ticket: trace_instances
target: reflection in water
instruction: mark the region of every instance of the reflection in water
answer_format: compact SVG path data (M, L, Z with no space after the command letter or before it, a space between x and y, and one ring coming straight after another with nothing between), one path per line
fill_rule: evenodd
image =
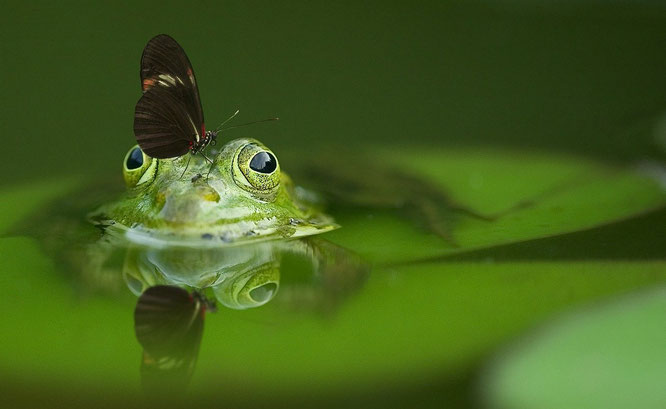
M352 252L319 237L311 237L289 240L276 240L234 245L203 247L148 247L128 242L123 231L116 231L113 226L102 226L102 236L85 235L81 240L44 240L46 250L68 270L79 274L75 280L77 286L90 295L98 293L116 293L127 288L138 297L135 316L136 337L143 350L141 361L142 382L147 389L165 389L177 383L179 392L186 385L194 370L203 334L203 310L211 310L208 298L215 299L219 306L241 311L263 306L277 312L266 316L277 320L294 311L312 312L324 318L333 314L347 298L363 285L369 273L369 265ZM224 348L224 339L216 340L219 348ZM57 237L49 232L48 238Z
M125 248L110 246L115 251L123 250L122 277L131 291L139 296L135 311L135 326L136 338L143 348L141 367L142 384L147 391L161 391L175 387L184 388L193 374L203 333L205 311L214 309L214 303L203 294L210 294L223 306L237 310L260 307L273 299L277 308L285 307L289 310L310 310L329 315L355 289L363 283L369 271L369 267L351 252L322 239L311 238L291 241L272 241L246 245L211 248L147 248L133 245Z
M215 305L198 292L190 293L179 287L161 285L149 288L138 298L134 314L134 323L136 338L143 348L143 355L141 365L141 378L144 389L148 391L158 391L173 387L182 388L188 384L194 370L203 332L205 311L215 311Z
M228 308L239 310L258 307L274 299L278 293L283 294L279 301L290 308L315 310L328 313L351 291L363 282L368 272L368 266L352 253L325 240L311 238L284 242L274 241L238 246L210 248L190 248L186 247L152 248L133 246L127 249L122 268L122 275L129 289L138 296L148 288L157 285L184 286L199 290L210 289L219 303Z

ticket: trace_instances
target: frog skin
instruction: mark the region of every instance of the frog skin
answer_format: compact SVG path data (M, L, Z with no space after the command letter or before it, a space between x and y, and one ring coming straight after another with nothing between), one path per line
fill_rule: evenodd
M231 140L217 152L210 151L212 165L201 155L188 155L173 159L156 159L148 157L137 145L130 150L123 161L123 173L128 191L119 201L103 206L91 215L91 220L103 225L110 225L119 230L132 242L151 245L219 245L271 239L299 237L322 233L338 227L331 218L321 212L309 199L310 193L294 187L288 175L282 171L275 155L259 141L247 138Z

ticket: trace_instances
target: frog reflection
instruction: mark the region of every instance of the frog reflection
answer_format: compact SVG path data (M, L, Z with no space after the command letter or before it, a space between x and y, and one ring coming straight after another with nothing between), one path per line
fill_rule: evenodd
M135 247L128 250L123 269L123 276L130 290L137 295L141 295L146 288L160 284L183 286L200 290L210 288L219 302L223 306L234 309L243 309L261 306L269 301L277 294L280 278L280 250L275 244L268 242L254 245L224 248L196 249L188 248L158 249Z
M131 247L127 251L122 270L123 277L130 290L138 296L147 288L160 284L180 286L201 290L208 289L222 306L233 309L254 308L265 304L274 298L280 290L282 278L286 281L285 298L280 304L295 308L301 307L325 312L335 306L345 295L363 282L368 271L368 266L352 253L326 240L308 240L268 242L240 246L215 248L170 248L160 249L140 247ZM289 260L290 269L285 277L281 277L281 261L286 256ZM305 274L311 274L310 279L302 280Z
M204 326L203 311L210 308L211 302L205 303L207 298L216 300L221 306L237 310L259 307L273 300L278 308L313 310L320 313L330 313L349 294L363 283L369 271L368 266L347 250L321 239L272 241L244 245L213 248L197 248L181 247L160 249L134 246L127 249L122 269L122 275L129 289L139 297L136 310L146 310L146 294L161 288L175 288L150 304L153 314L144 314L141 320L135 319L136 338L144 348L141 371L143 383L153 389L178 383L186 385L194 370ZM159 328L156 335L146 342L146 328ZM183 287L192 291L190 298L183 298ZM181 291L181 296L166 296L174 292ZM196 316L196 311L202 312L201 316Z

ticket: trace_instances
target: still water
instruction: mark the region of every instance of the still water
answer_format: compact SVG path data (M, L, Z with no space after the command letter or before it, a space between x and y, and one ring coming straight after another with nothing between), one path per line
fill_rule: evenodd
M432 170L401 166L397 157L391 173L397 194L387 195L383 182L371 200L341 201L329 195L339 229L303 239L275 238L234 243L211 242L206 234L197 242L147 239L137 228L99 221L98 206L128 200L105 183L57 180L5 191L6 211L21 215L26 207L11 204L41 200L44 204L16 224L7 222L8 235L2 238L4 307L14 312L3 323L6 335L2 358L5 369L17 379L32 379L44 388L55 388L63 402L90 402L106 395L110 405L142 405L146 398L178 406L182 398L205 405L220 402L252 406L279 400L314 403L324 399L335 405L377 400L376 404L391 404L379 398L395 388L391 399L407 399L414 394L427 393L436 405L443 400L462 406L476 406L475 378L484 358L497 347L560 310L592 300L663 282L666 277L659 240L651 246L608 247L607 243L663 220L664 193L655 180L639 170L554 155L448 149L437 152L401 152L400 159L421 157L425 164L466 168L467 175L432 180ZM588 228L630 215L648 212L643 218L547 240L542 237ZM514 174L529 169L540 183L510 184ZM359 185L339 174L334 178L351 193ZM514 190L509 196L497 196L495 187L512 185ZM596 259L611 250L618 261ZM588 199L591 195L607 205L602 209ZM19 388L16 400L31 401ZM486 194L499 199L488 206ZM533 239L525 244L509 243Z
M0 191L0 298L0 378L4 397L16 407L276 406L385 407L517 407L609 407L622 396L643 397L637 408L664 399L663 391L647 379L664 379L666 367L659 345L663 305L653 301L666 280L664 164L664 8L655 2L544 2L424 2L421 8L383 2L381 6L320 4L305 7L231 1L203 7L101 6L95 8L12 5L2 15L2 55L7 78L0 115L4 145ZM216 124L240 108L243 122L278 115L282 120L221 135L220 144L236 138L257 138L272 149L300 198L338 228L300 237L289 234L304 224L297 217L268 240L232 240L220 234L214 244L202 233L196 245L145 239L131 222L123 228L95 218L97 208L124 200L123 158L134 142L131 128L132 110L140 94L137 72L141 48L150 37L163 31L179 39L195 66L207 119ZM181 183L205 191L220 184L214 173L211 179L186 177Z

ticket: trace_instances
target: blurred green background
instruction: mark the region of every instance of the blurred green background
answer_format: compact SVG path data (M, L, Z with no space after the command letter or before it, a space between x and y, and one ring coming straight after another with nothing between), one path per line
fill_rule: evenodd
M281 156L312 151L311 161L325 161L337 146L365 149L376 146L422 176L432 176L444 186L465 187L471 163L503 183L515 180L511 172L531 175L521 187L532 193L573 169L588 175L599 196L585 197L585 184L562 205L561 220L573 212L572 225L538 223L557 201L547 202L520 223L508 218L496 235L530 242L504 245L481 229L466 232L475 239L487 239L496 246L452 257L433 257L443 241L390 214L376 213L372 223L365 213L334 214L346 227L328 236L386 264L374 269L363 290L328 321L304 314L281 314L272 304L245 314L225 309L208 321L194 393L217 402L219 389L233 406L320 404L325 400L332 406L406 406L419 396L432 406L476 407L479 374L505 343L558 313L594 300L664 283L664 209L601 228L551 238L546 236L618 220L636 212L663 203L663 191L645 189L648 201L633 200L642 187L628 178L613 201L614 185L603 186L606 169L596 162L627 164L666 158L666 4L656 1L497 1L341 2L204 1L196 2L3 2L0 17L1 129L5 152L0 166L3 176L2 229L15 222L12 210L24 217L62 189L51 181L67 175L115 175L120 186L120 160L134 142L132 127L134 106L140 95L139 60L144 44L157 33L168 33L180 42L193 64L209 129L240 108L238 123L275 116L282 120L228 132L222 138L257 137ZM133 337L130 314L136 299L124 290L118 297L77 297L62 272L31 238L15 237L1 241L3 309L17 311L2 323L10 337L1 345L0 374L20 406L54 402L144 407L136 398L140 349ZM535 389L549 390L538 377L540 355L496 371L508 374L494 403L521 400L520 376L533 376ZM631 346L655 341L650 330L661 315L642 312L618 322L633 321L640 332ZM497 182L476 199L483 206L495 207L520 195ZM387 254L399 258L408 253L420 262L386 266ZM596 213L594 197L605 197L614 205ZM663 374L666 365L647 352L656 369L649 373ZM612 333L616 321L609 318L599 329ZM418 161L418 157L446 158L449 151L451 161ZM494 193L507 196L496 202L486 198ZM483 155L498 147L507 155ZM513 153L534 150L541 154L521 156ZM494 160L505 173L494 172Z
M298 145L322 146L339 143L386 143L394 145L495 145L569 151L625 160L660 154L652 130L666 103L666 7L663 2L617 1L505 1L336 2L208 1L180 2L3 2L0 18L2 91L0 123L4 145L4 183L41 177L45 168L34 163L47 162L50 174L117 169L119 159L133 142L132 126L134 105L140 94L138 74L141 50L151 36L164 32L176 37L188 54L196 71L208 127L214 126L240 108L240 122L278 115L282 122L239 130L228 136L250 135L259 138L279 153Z

